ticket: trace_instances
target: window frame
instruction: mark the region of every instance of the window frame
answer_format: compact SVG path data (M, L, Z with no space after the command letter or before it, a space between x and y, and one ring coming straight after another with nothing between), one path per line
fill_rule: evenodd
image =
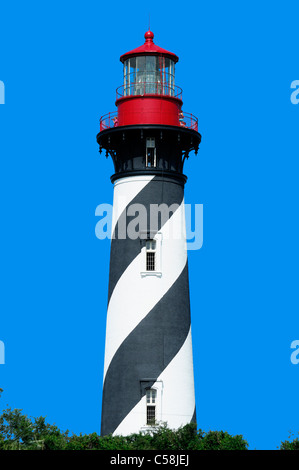
M157 243L155 239L150 239L146 240L146 271L156 271L156 259L157 247Z
M157 389L152 387L147 389L146 390L146 424L147 426L151 426L156 425L157 419ZM149 410L151 412L153 412L154 417L148 415L150 415Z
M140 271L141 277L154 276L158 277L162 277L162 233L158 232L153 236L149 236L148 232L140 232L140 238L142 242L141 255L140 260L141 264L140 267ZM155 252L155 270L147 270L147 252L151 253ZM148 241L152 241L156 242L155 250L148 250L146 245Z
M144 411L144 423L141 428L141 431L148 432L149 429L154 429L154 426L162 422L163 417L162 413L162 409L163 393L164 385L162 380L158 380L154 378L145 378L140 380L140 386L141 396L143 401ZM147 405L151 406L155 406L155 424L147 424ZM147 395L146 393L148 389L155 390L156 394L155 399L155 404L147 403Z
M146 140L146 148L145 152L146 164L146 168L155 168L157 167L156 148L156 142L155 137L147 137ZM150 149L152 156L153 160L153 164L149 164L148 152Z

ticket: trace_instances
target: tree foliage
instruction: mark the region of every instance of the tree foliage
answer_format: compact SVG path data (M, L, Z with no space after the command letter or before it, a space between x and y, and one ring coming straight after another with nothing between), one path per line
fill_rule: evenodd
M206 433L197 429L195 424L188 424L176 430L169 429L165 423L152 428L151 432L132 434L128 436L100 436L96 433L75 435L67 431L63 432L55 425L48 424L45 417L31 418L22 413L22 409L15 409L7 408L0 416L0 450L15 450L19 449L34 450L170 450L174 451L187 450L246 450L248 445L241 435L234 436L222 431L210 431Z
M293 438L292 440L288 440L281 442L280 450L299 450L299 438L297 437L298 438ZM289 439L294 435L292 434L294 433L290 432Z
M0 449L46 449L44 448L53 449L64 448L68 437L68 431L64 432L60 431L57 426L48 424L45 417L31 418L23 414L21 409L13 409L9 408L4 410L0 418Z

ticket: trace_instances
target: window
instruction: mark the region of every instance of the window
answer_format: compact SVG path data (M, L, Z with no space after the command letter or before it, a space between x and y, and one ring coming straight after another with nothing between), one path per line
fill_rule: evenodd
M154 389L148 389L146 392L146 424L149 425L154 425L156 422L156 405L157 391Z
M150 277L162 277L162 234L159 232L151 232L145 231L140 233L141 244L140 269L140 275L145 278Z
M175 69L175 65L174 61L162 55L157 56L148 55L142 56L132 57L124 61L124 96L134 95L155 94L161 95L159 94L174 96L175 94L174 77Z
M154 240L147 240L146 243L146 271L155 271L156 269L156 241Z
M150 378L148 377L140 380L140 389L141 397L143 401L144 410L142 414L143 415L142 419L143 423L141 430L147 432L149 431L149 427L156 425L161 422L163 417L162 412L163 385L163 381L158 380L154 377Z
M156 153L155 142L155 138L147 138L146 141L146 167L156 167Z
M131 94L130 85L131 87L130 80L131 82L130 64L130 59L129 59L124 62L124 96L127 96Z

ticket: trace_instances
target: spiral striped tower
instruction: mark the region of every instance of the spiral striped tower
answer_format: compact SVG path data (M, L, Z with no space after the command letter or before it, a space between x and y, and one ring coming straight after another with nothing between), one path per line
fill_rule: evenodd
M153 41L154 35L151 31L146 31L145 44L119 57L124 67L123 85L117 89L116 100L117 111L107 114L100 119L100 133L96 136L101 152L103 148L113 161L115 172L111 178L114 188L113 212L103 390L101 434L127 435L131 433L151 429L154 424L165 421L172 430L192 421L196 421L191 331L188 271L184 211L184 185L187 179L183 172L183 165L191 150L197 153L201 138L196 117L182 111L182 91L175 83L175 65L179 58L174 54L157 46Z

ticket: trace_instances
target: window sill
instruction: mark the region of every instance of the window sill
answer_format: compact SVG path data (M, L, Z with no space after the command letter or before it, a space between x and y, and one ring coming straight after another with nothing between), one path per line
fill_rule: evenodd
M140 428L141 433L145 433L154 432L156 430L157 426L158 425L145 425Z
M151 276L160 277L161 279L162 275L162 272L154 271L144 271L146 272L141 272L141 277Z

